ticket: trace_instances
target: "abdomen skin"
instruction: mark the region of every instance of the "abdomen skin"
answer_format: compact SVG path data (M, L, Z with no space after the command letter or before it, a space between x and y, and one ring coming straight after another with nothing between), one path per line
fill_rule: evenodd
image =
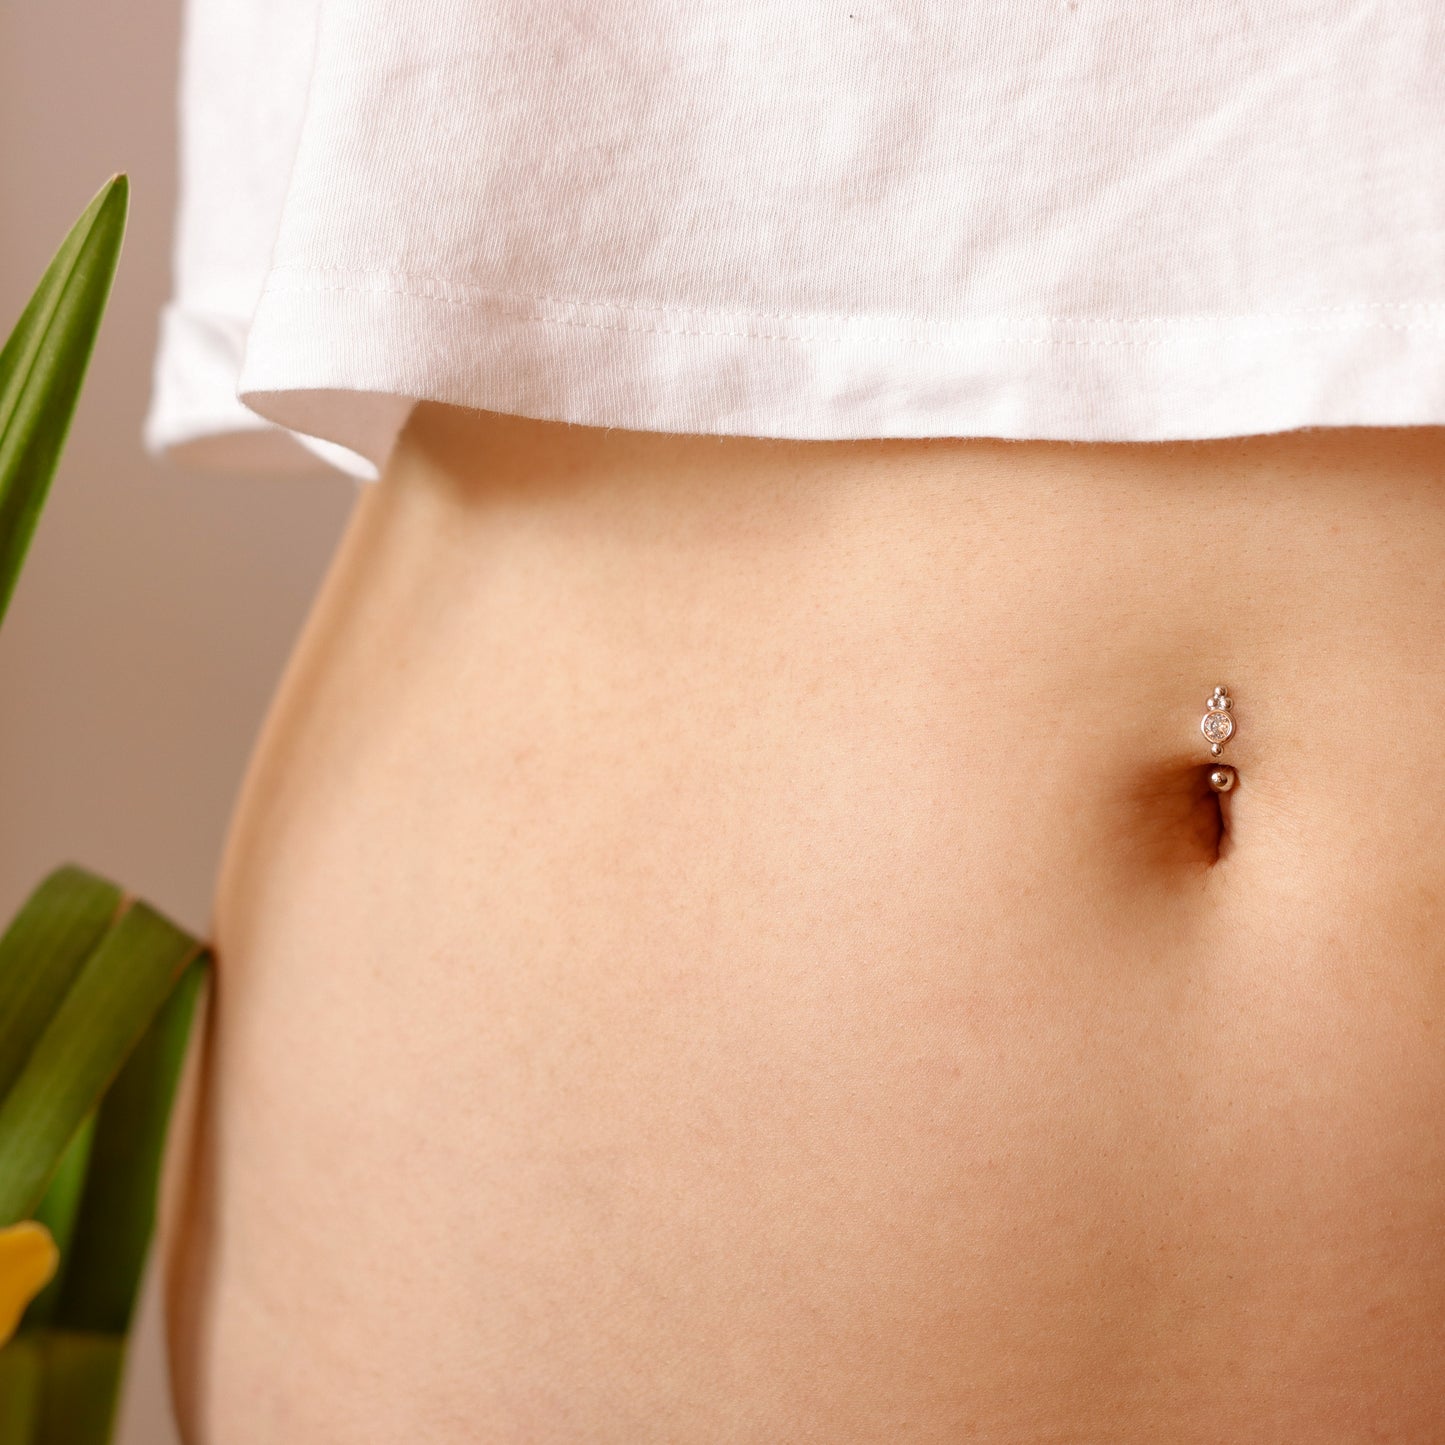
M1323 432L1142 447L976 441L801 443L606 432L423 406L383 481L364 493L278 694L240 797L215 901L219 971L197 1135L168 1270L175 1388L190 1445L893 1442L1158 1443L1437 1441L1445 1418L1445 945L1442 941L1445 679L1445 436L1433 430ZM1216 684L1235 697L1234 790L1211 794L1200 717Z

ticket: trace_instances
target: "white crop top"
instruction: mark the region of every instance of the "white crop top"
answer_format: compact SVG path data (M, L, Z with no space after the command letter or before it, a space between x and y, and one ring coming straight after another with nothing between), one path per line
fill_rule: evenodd
M794 438L977 436L1095 440L1202 438L1324 425L1445 423L1445 2L1436 0L726 0L189 0L182 82L182 181L173 299L163 316L147 442L202 463L299 469L324 461L373 478L417 398L595 426Z

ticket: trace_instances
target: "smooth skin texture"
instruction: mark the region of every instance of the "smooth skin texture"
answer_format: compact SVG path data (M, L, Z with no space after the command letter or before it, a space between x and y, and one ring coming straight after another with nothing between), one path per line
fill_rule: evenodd
M172 1363L189 1445L738 1442L1427 1442L1445 1420L1445 908L1445 432L1323 430L1199 443L1107 446L962 440L807 443L612 432L423 405L380 484L365 490L278 692L239 800L216 895L217 984L194 1138L169 1232ZM1236 697L1235 791L1210 794L1200 717L1216 683Z

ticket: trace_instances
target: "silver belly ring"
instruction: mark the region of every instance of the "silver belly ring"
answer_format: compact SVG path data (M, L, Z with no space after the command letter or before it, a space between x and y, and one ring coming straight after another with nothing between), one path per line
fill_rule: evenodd
M1221 756L1224 744L1234 735L1235 724L1232 712L1233 700L1222 685L1216 687L1207 701L1207 711L1201 722L1201 731L1209 742L1211 754L1217 759ZM1229 791L1235 784L1237 777L1236 769L1225 763L1211 769L1208 780L1211 789L1220 793Z

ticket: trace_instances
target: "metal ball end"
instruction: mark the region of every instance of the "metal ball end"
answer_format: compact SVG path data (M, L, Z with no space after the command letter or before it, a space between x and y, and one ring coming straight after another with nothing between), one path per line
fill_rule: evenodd
M1236 770L1232 766L1222 765L1211 770L1208 779L1211 789L1218 793L1228 792L1234 786L1237 776Z
M1222 754L1222 744L1216 742L1210 745L1210 751L1213 756L1218 757Z

